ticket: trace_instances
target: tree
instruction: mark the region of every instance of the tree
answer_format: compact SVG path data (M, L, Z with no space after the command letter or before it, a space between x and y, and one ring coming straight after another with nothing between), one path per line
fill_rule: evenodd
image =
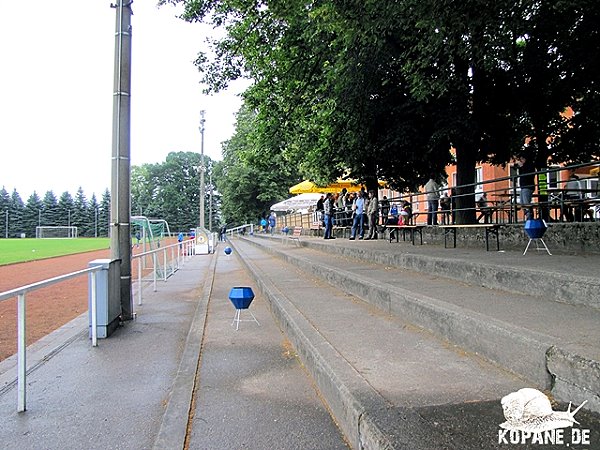
M521 152L526 137L545 149L538 150L538 160L545 160L547 136L553 136L551 154L565 161L597 154L599 113L598 74L598 9L592 0L509 1L405 0L394 2L355 0L309 3L297 1L260 2L177 0L185 6L184 19L191 21L208 20L227 29L227 35L213 44L214 58L201 54L196 62L210 91L224 88L230 80L246 75L255 81L245 95L249 107L256 112L253 152L256 161L271 161L276 155L292 163L317 183L340 175L351 176L374 186L379 175L385 177L395 189L409 188L423 183L430 171L441 173L445 164L452 162L457 165L457 184L466 186L458 202L458 223L474 221L474 197L475 165L481 161L504 165ZM576 106L578 115L566 121L559 116L566 106Z
M88 231L89 236L98 237L100 236L99 231L99 225L98 221L99 217L99 205L95 193L94 193L88 203L87 208L88 213L87 222L89 224Z
M73 204L73 209L70 216L70 222L71 226L78 226L78 235L84 237L90 236L90 232L92 223L88 209L88 203L83 190L82 187L79 187L76 194Z
M8 237L8 223L10 219L9 215L10 205L11 205L10 196L6 190L4 186L0 190L0 214L2 214L2 223L4 224L2 228L2 233L0 233L0 237Z
M42 201L43 205L42 225L47 226L57 226L59 221L60 212L57 199L52 190L46 192Z
M28 237L36 237L36 227L42 225L42 216L43 204L38 194L34 191L28 199L25 205L21 221L22 228Z
M269 159L263 159L264 154L260 152L261 141L256 129L256 112L243 106L237 115L235 134L223 146L223 160L216 165L213 178L216 183L218 191L222 196L222 213L224 222L230 224L253 223L260 217L264 217L269 211L270 205L288 197L288 188L299 180L297 169L281 155L270 155Z
M164 219L169 223L171 230L186 230L198 226L200 201L200 177L199 173L200 165L200 154L193 152L169 152L164 163L148 164L132 167L132 214ZM204 163L207 172L204 180L209 180L213 165L212 160L205 155ZM210 188L209 183L205 183L205 215L208 219L209 196Z
M72 197L69 192L65 191L61 195L58 201L58 207L60 213L58 226L72 226L72 215L74 211L74 202Z
M9 208L9 237L19 237L20 234L26 232L22 222L25 207L24 203L21 198L16 189L14 189L11 195L10 203Z
M100 237L109 237L109 225L110 219L111 201L111 197L109 189L105 189L102 196L99 207L98 212L98 232Z

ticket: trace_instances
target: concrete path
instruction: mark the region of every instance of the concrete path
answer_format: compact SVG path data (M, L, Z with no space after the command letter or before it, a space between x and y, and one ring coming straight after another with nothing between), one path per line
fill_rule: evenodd
M235 285L252 285L236 259L215 254L193 257L165 283L159 283L157 292L145 291L143 305L135 307L137 319L122 326L109 338L100 340L98 348L91 348L86 313L30 347L28 351L27 412L17 413L15 356L0 363L0 448L13 450L66 449L232 449L236 448L319 449L344 449L348 446L291 346L276 325L259 293L251 308L261 324L242 322L238 332L230 325L235 310L228 299L229 289Z

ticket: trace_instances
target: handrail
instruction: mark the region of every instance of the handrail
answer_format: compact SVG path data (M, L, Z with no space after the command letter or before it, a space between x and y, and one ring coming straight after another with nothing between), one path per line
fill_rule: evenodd
M142 272L143 268L142 259L148 256L152 256L152 271L153 277L152 281L153 287L153 292L157 292L157 272L159 264L158 261L158 253L162 251L163 257L163 281L167 281L168 276L170 276L181 267L182 263L185 263L186 257L190 257L194 254L193 250L194 244L194 240L187 240L148 251L132 255L132 259L139 259L138 267L137 288L138 305L142 305ZM176 261L170 273L168 273L168 262ZM167 250L170 250L171 260L167 259ZM173 255L176 251L176 256Z
M18 300L17 311L17 398L17 412L24 412L26 409L26 302L26 294L33 291L70 279L87 274L91 274L91 318L92 346L97 346L97 321L96 276L98 271L102 270L102 266L95 266L27 285L0 293L0 301L7 300L16 296Z
M87 274L91 274L90 293L91 338L93 347L98 346L97 333L97 300L96 296L97 272L104 269L102 264L51 278L16 288L0 293L0 301L6 300L17 297L17 405L17 412L26 412L26 377L27 373L26 360L26 294L55 284ZM182 252L178 250L183 248L184 258L193 254L192 248L194 241L185 241L146 252L133 255L132 259L145 257L151 254L154 262L154 291L156 291L157 253L163 251L164 271L164 280L167 280L167 249L171 254L171 261L175 260L173 253L177 252L177 263L169 275L173 273L180 268ZM139 306L142 300L141 270L142 264L138 264L138 288Z

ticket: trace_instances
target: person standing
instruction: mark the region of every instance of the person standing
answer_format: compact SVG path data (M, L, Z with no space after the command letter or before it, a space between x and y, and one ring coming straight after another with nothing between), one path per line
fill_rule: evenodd
M334 206L334 199L331 193L327 193L325 199L323 203L324 211L324 220L325 226L324 239L336 239L332 235L333 222Z
M521 157L517 164L519 176L520 198L520 203L525 212L525 219L528 220L533 219L532 201L535 184L535 168L532 162L531 162L525 157Z
M582 194L582 188L580 179L576 174L574 169L571 168L569 178L564 187L564 199L563 214L567 222L582 221L583 219L583 212L580 204L583 197Z
M378 220L379 208L377 195L375 191L371 190L368 194L369 198L367 213L369 226L369 233L366 240L377 240L377 232Z
M425 184L425 191L428 204L427 225L437 225L437 213L439 206L439 202L441 186L435 181L435 175L431 174L429 181Z
M388 198L387 200L387 196L383 196L382 200L380 203L381 208L382 224L385 224L387 220L389 214L390 208L390 204Z
M451 200L446 191L440 199L440 207L442 215L442 224L445 225L449 225L450 223L451 205Z
M359 239L363 239L364 235L364 231L363 224L364 226L363 217L365 203L365 199L363 197L362 191L359 191L356 195L356 197L352 206L353 212L353 224L352 224L350 240L354 240L358 230Z
M275 212L272 212L268 218L268 223L271 236L272 234L273 236L274 232L276 225L276 219Z

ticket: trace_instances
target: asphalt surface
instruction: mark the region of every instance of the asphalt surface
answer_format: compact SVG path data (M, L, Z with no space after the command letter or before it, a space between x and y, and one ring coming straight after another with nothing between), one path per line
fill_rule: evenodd
M242 448L315 449L344 449L347 444L289 343L276 325L259 294L251 307L259 322L241 322L237 331L231 324L235 310L228 298L229 288L241 285L252 286L236 258L216 254L197 256L191 259L165 283L160 283L156 293L146 289L142 306L135 305L136 320L123 324L111 337L99 341L99 347L92 348L88 337L87 313L32 346L28 350L27 412L17 414L16 359L12 357L0 363L0 449L149 449L153 448L228 449ZM251 317L243 311L242 320Z

